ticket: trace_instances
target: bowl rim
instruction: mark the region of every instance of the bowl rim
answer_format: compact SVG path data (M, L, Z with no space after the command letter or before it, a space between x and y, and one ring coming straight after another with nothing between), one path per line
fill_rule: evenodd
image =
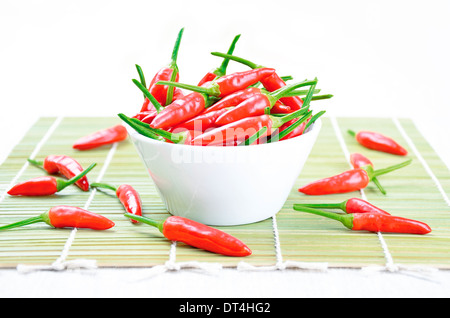
M249 149L254 149L257 147L269 147L272 145L278 145L281 143L292 143L301 137L310 135L314 131L318 129L322 126L321 118L318 118L307 130L306 132L298 136L284 140L280 140L276 142L272 143L266 143L262 144L250 145L244 147L232 146L195 146L191 145L162 142L142 135L137 132L130 126L126 123L122 121L130 136L131 134L133 137L150 144L165 145L177 147L184 147L192 149ZM227 151L227 150L219 150L222 151ZM233 150L228 150L229 152Z

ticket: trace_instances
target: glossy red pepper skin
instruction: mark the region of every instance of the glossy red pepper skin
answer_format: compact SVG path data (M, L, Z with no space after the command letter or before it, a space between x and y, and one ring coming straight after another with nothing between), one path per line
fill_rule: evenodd
M215 122L216 125L221 126L228 124L247 117L257 116L264 115L266 108L271 108L271 104L267 96L263 94L256 94L242 102L238 105L230 109L226 112L218 117Z
M219 92L216 96L220 97L222 98L235 92L246 88L251 85L252 85L273 74L276 70L269 68L262 68L258 69L241 72L236 72L222 77L213 82L218 86Z
M101 215L76 207L68 206L59 206L49 209L48 214L49 224L56 228L63 228L67 227L80 228L87 228L95 230L106 230L114 226L114 222L108 219Z
M83 170L82 166L74 159L68 156L62 155L49 155L44 159L43 164L43 168L50 174L62 173L66 178L70 179L81 173ZM89 182L86 176L75 183L78 187L84 191L89 191Z
M368 165L373 166L372 162L366 157L363 155L359 153L352 153L350 156L350 161L351 165L355 168L359 168Z
M51 176L45 176L41 177L37 177L18 184L12 187L7 193L14 196L20 195L21 196L45 196L55 194L58 190L57 183L57 179Z
M135 215L142 216L142 202L139 194L132 186L127 184L123 184L118 187L116 191L116 194L119 200L122 204L127 212ZM132 223L137 223L139 221L131 220Z
M87 150L97 148L106 145L125 140L127 137L127 132L125 127L121 125L117 125L110 128L98 131L92 134L83 137L79 139L73 144L73 148L79 150Z
M260 94L262 90L256 87L249 87L235 92L221 99L211 106L206 109L205 112L211 112L239 105L241 103L256 94Z
M174 127L173 131L180 129L192 130L199 131L203 132L210 128L215 127L216 119L222 114L229 110L226 108L208 112L204 111L197 116L189 120Z
M359 143L365 147L370 149L392 154L396 155L405 156L408 154L408 151L395 141L391 138L383 135L379 133L368 131L361 131L355 134L350 131L348 132L354 135L358 143Z
M162 230L162 234L168 239L174 241L182 242L192 246L216 253L228 256L244 257L252 254L251 250L240 240L224 232L192 220L177 216L171 216L165 220Z
M261 115L263 116L250 117L239 120L204 133L194 138L191 142L192 145L211 146L222 145L231 143L231 144L243 142L247 138L249 138L264 127L268 127L267 131L261 138L270 134L272 127L272 121L269 115Z
M207 83L211 82L218 77L218 76L211 71L210 71L201 79L197 85L198 86L203 86Z
M431 232L431 228L426 224L422 222L415 220L390 215L386 215L378 213L364 213L360 214L353 214L353 225L352 230L363 230L373 232L396 233L418 234L421 235L427 234Z
M150 124L151 128L165 129L173 127L194 117L201 113L205 109L206 103L206 99L204 95L196 92L192 92L181 99L175 101L171 104L165 107L153 120Z
M369 184L370 180L368 175L366 171L362 169L358 168L356 169L349 170L337 175L312 182L298 189L298 191L308 195L319 195L339 193L345 193L359 190L365 188Z

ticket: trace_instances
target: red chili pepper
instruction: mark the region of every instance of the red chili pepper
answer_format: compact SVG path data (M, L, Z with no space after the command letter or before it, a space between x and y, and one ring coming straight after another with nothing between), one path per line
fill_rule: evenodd
M179 48L184 29L183 27L179 32L172 53L171 62L165 67L161 68L153 78L149 86L148 90L153 97L162 105L166 105L171 104L174 92L173 88L169 88L169 86L155 85L159 81L179 81L179 72L177 64L177 59ZM151 110L155 108L153 108L153 104L149 103L148 96L144 102L143 106L141 107L141 111Z
M43 161L39 161L30 159L27 161L34 165L40 166L50 174L55 174L60 173L69 179L73 178L83 171L82 166L74 159L68 156L62 155L49 155ZM79 180L75 183L78 187L84 191L89 191L89 182L86 175Z
M204 146L209 145L221 145L229 143L240 143L253 135L259 131L264 127L267 127L267 131L260 137L264 137L271 133L273 129L277 128L294 118L298 117L309 111L306 107L283 117L277 117L269 115L264 115L244 118L204 133L194 138L191 142L192 145L200 145Z
M341 193L345 193L364 189L374 177L388 173L406 166L410 164L412 160L410 160L382 169L375 170L370 166L349 170L337 175L312 182L298 189L298 191L308 195L319 195Z
M219 77L223 77L226 73L227 67L229 63L229 59L224 59L222 63L219 67L212 70L207 73L200 81L197 85L198 86L203 86L205 83L210 82ZM235 47L236 44L240 37L240 35L237 35L233 40L228 50L228 54L233 54Z
M171 216L163 221L158 221L144 217L139 217L125 212L125 216L155 227L159 229L162 234L169 240L173 241L182 242L191 246L206 250L211 252L229 256L233 256L242 257L251 255L251 250L240 240L222 231L192 220L183 217L175 216Z
M340 203L320 203L316 204L310 203L312 204L294 204L294 209L300 207L318 208L333 209L339 209L349 214L356 213L378 213L387 215L391 214L381 209L362 199L356 198L351 198Z
M255 95L261 93L261 89L260 89L256 87L249 87L235 92L221 99L205 110L205 112L211 112L235 106Z
M425 223L415 220L389 215L378 213L364 213L340 214L301 206L294 206L294 210L311 213L333 219L341 222L343 225L352 230L363 230L373 232L397 233L418 234L424 235L431 232L431 228Z
M275 91L287 85L286 83L277 73L273 73L272 75L265 78L260 81L265 88L270 92ZM265 68L264 66L258 65L254 63L239 57L228 54L225 54L217 52L211 52L212 55L218 56L230 59L245 65L253 69ZM287 97L284 97L280 99L282 103L290 107L293 111L297 110L301 108L303 104L303 102L301 98L297 96L291 96Z
M373 166L372 162L366 157L363 155L359 153L354 153L350 155L350 161L351 165L355 168L360 168L366 166ZM374 177L372 180L379 189L383 194L386 194L386 192L379 182L378 178Z
M250 97L241 103L230 109L216 120L215 124L220 126L228 124L247 117L262 115L271 110L271 109L279 99L298 87L311 86L313 91L318 79L311 81L306 81L285 86L278 90L272 93L260 93Z
M204 111L197 116L189 120L174 127L173 130L181 129L190 130L202 131L203 132L210 128L215 127L215 122L218 117L229 110L225 107L224 109L220 109L216 111L208 112Z
M213 96L222 98L235 92L246 88L273 74L276 70L269 68L262 68L241 72L236 72L219 78L215 80L207 87L203 87L175 82L163 81L158 82L159 85L167 85L181 88L204 94L209 96Z
M68 227L73 228L86 228L96 230L106 230L112 228L115 224L114 222L103 216L77 207L61 205L62 206L56 206L38 216L0 227L0 230L4 230L23 226L40 222L44 222L56 228L64 228Z
M127 138L127 132L125 127L121 125L117 125L107 129L101 130L89 135L83 137L79 139L73 144L73 148L79 150L88 150L96 148L102 146L122 141Z
M391 138L383 135L379 133L367 131L361 131L357 133L351 130L347 130L349 134L356 138L357 142L365 147L370 149L388 153L402 156L406 156L408 153L406 149L404 148Z
M132 186L127 184L123 184L118 187L117 188L111 185L103 183L93 183L91 186L93 187L110 189L115 192L119 200L125 208L126 212L130 213L134 215L142 216L142 202L139 194ZM131 223L138 223L138 221L131 219Z
M7 193L14 196L44 196L51 195L62 190L68 186L73 184L79 180L84 176L97 165L95 163L90 165L87 169L82 172L69 180L58 179L54 177L50 176L39 177L35 178L29 180L18 184L12 187Z

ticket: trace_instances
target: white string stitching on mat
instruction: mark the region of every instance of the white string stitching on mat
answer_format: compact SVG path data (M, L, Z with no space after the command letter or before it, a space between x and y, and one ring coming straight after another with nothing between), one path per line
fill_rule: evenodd
M53 123L49 128L46 133L43 137L38 143L29 157L31 159L35 159L36 156L39 152L42 147L49 138L53 133L62 121L63 117L57 117ZM29 165L29 162L26 160L23 166L12 180L7 188L2 194L0 198L0 202L2 202L5 198L9 189L16 184L18 180L25 171Z
M255 266L248 263L244 261L239 262L237 265L237 270L242 271L270 271L275 270L298 269L308 270L325 271L328 269L328 263L309 262L287 261L283 262L283 258L282 256L277 223L275 214L272 218L272 222L274 238L274 243L276 254L276 264L272 266Z
M55 260L52 264L48 265L23 265L19 264L16 269L20 272L25 273L37 270L52 270L59 271L69 269L91 269L96 268L96 261L92 260L78 259L70 261L64 261L67 257L74 240L77 232L77 228L73 228L64 246L59 258ZM107 170L111 162L117 148L118 143L114 143L109 151L102 168L96 180L97 183L101 181ZM97 191L98 190L94 188L91 193L83 208L83 209L87 210L92 202Z
M386 261L385 268L390 271L392 271L398 268L394 264L392 256L389 251L388 247L381 233L379 232L377 233ZM347 160L351 168L353 168L350 161L350 154L341 133L339 126L335 117L330 117L331 122L342 149ZM368 200L363 189L361 189L360 192L363 200L369 201Z
M423 166L426 171L432 179L435 184L440 192L447 205L450 206L450 200L438 179L432 171L431 169L423 157L418 150L414 143L408 135L397 118L393 118L393 120L396 126L414 153Z

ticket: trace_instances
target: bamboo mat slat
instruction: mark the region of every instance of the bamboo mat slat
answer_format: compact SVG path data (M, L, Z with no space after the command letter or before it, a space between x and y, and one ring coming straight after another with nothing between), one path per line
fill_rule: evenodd
M243 240L254 251L250 257L240 258L226 257L190 247L184 244L168 242L156 229L149 226L131 224L123 215L123 208L113 193L103 190L84 192L75 187L66 188L60 195L36 198L12 197L5 194L12 184L45 174L42 170L25 163L32 154L39 160L50 154L62 154L73 156L85 167L94 162L99 165L89 174L89 179L117 185L124 183L132 184L141 194L144 205L144 214L155 219L163 219L168 215L154 185L130 140L88 151L76 151L70 147L75 140L94 131L120 123L117 118L72 117L58 118L45 117L38 120L0 166L0 226L42 213L55 205L63 204L84 207L110 218L117 224L113 229L105 231L54 229L42 223L0 232L0 268L13 268L20 264L50 265L67 251L66 260L85 259L96 260L99 267L150 267L163 264L170 259L180 263L194 261L221 264L225 267L235 267L242 261L255 266L273 266L283 261L324 262L330 267L347 267L358 268L373 265L385 266L388 262L409 265L423 265L445 269L450 268L450 207L444 196L450 196L450 172L431 147L409 119L376 118L323 118L322 130L312 151L284 206L275 217L253 224L224 227L225 231ZM322 196L306 196L297 191L298 187L314 180L349 170L348 153L359 152L369 157L378 169L401 162L405 158L382 153L363 148L347 133L348 129L377 131L393 137L406 147L413 161L410 166L379 178L388 193L384 197L372 183L362 192ZM359 232L350 231L335 221L304 213L293 211L292 204L299 202L340 202L351 197L362 197L393 214L423 221L429 224L434 231L425 236Z

